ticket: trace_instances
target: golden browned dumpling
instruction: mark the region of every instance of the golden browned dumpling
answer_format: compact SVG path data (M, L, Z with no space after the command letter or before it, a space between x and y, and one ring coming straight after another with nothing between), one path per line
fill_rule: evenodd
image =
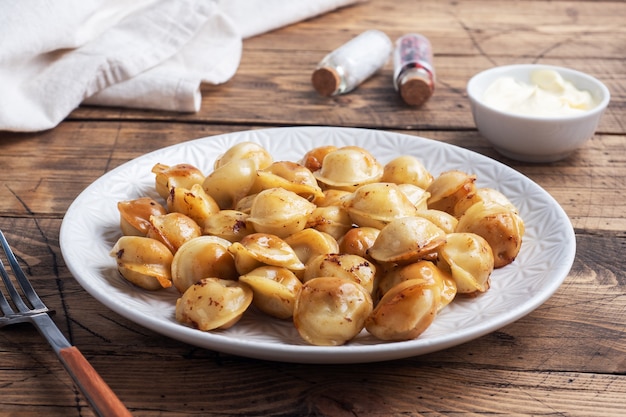
M285 238L284 241L294 250L301 262L305 264L311 259L323 254L337 253L339 249L338 244L334 237L326 233L319 231L315 229L307 228L303 230Z
M170 193L167 199L167 207L169 212L177 212L186 215L196 222L200 227L204 227L211 216L221 210L215 200L206 193L200 184L194 184L190 189L179 187L175 187L171 188Z
M253 293L247 284L238 281L226 280L215 278L204 278L187 289L181 297L176 301L175 316L177 321L186 324L203 331L218 329L226 329L237 323L252 301Z
M326 254L320 255L310 260L307 264L303 276L303 281L306 282L317 277L330 276L344 278L355 282L361 285L371 294L374 288L374 283L376 275L376 268L373 263L357 255L333 253L335 254Z
M259 193L253 202L248 220L257 232L272 234L282 238L290 235L304 229L309 217L316 206L304 198L290 191L280 188L272 188Z
M370 294L360 285L350 280L334 277L319 277L306 282L303 286L296 300L293 316L294 325L302 338L309 343L314 345L329 346L343 345L361 332L366 319L372 311L373 305Z
M412 184L398 184L398 188L403 192L408 199L414 205L417 210L424 210L428 209L427 202L430 196L430 193L419 187Z
M313 201L315 205L319 207L336 206L343 207L345 203L350 197L352 194L351 192L343 190L331 189L327 189L323 191L323 196L317 198Z
M360 256L366 259L373 260L368 252L380 234L380 229L371 227L360 227L356 228L353 228L347 232L339 241L339 252L342 253L352 254Z
M256 178L257 167L255 161L248 159L234 159L220 166L207 176L202 185L207 194L212 197L221 209L234 209L240 199L246 196L254 183Z
M478 202L482 202L486 204L497 204L506 207L518 215L518 210L504 194L499 191L492 188L482 187L481 188L477 188L475 194L471 197L459 202L455 208L456 214L459 216L463 215L467 209Z
M399 283L386 292L366 321L365 327L369 333L382 340L389 341L398 341L415 339L427 329L433 322L439 309L440 297L439 292L434 288L426 284L420 279L412 279Z
M203 233L223 238L231 242L235 242L240 241L243 237L255 232L253 226L247 222L248 215L242 212L234 210L220 210L219 212L214 214L208 218L203 229Z
M149 290L155 290L163 288L167 288L172 285L171 278L171 265L173 257L172 253L165 245L158 241L150 238L138 236L124 236L119 239L111 250L110 255L116 259L119 272L126 280L142 288Z
M423 259L429 258L446 240L446 235L444 231L428 220L420 217L405 217L394 220L382 229L374 244L369 250L369 255L376 260L380 262L406 264L416 262Z
M302 284L292 271L282 267L270 266L264 266L255 269L246 274L239 277L239 280L249 285L253 292L253 303L258 309L271 316L281 319L286 319L292 317L296 298L301 289Z
M271 165L273 159L269 152L260 145L256 143L247 141L236 144L229 148L223 155L216 159L214 166L214 171L221 167L234 160L247 160L252 161L256 170L265 168Z
M458 219L450 214L446 212L439 210L429 209L424 210L419 210L416 215L416 216L424 218L430 221L441 229L446 233L451 233L455 231L458 223Z
M417 210L415 206L400 189L397 184L389 183L371 183L358 188L346 202L345 206L353 222L359 226L364 227L373 227L381 229L393 220L404 217L413 216L416 214Z
M494 258L490 247L486 240L480 236L473 233L453 233L447 235L446 242L439 250L439 265L442 269L450 272L457 286L457 290L459 294L472 294L484 292L488 290L490 286L490 276L494 268Z
M464 172L457 170L452 170L440 174L430 185L427 190L430 194L428 201L428 208L444 211L456 217L460 216L458 205L463 208L465 200L470 199L475 195L476 189L475 183L476 179L476 175L470 175Z
M238 274L235 267L234 257L229 251L230 242L224 239L213 236L201 236L190 240L183 244L178 250L174 256L171 267L172 279L173 285L177 288L180 293L184 293L189 287L203 278L211 277L234 280L238 278Z
M328 146L323 146L312 149L305 154L300 162L304 166L312 172L314 172L321 169L325 156L329 153L338 149L336 146L330 145Z
M386 182L392 182L398 184L411 184L419 187L425 190L432 183L434 179L432 175L424 166L420 160L413 156L405 155L396 158L389 162L384 167L384 172L381 181Z
M321 168L314 172L315 178L327 188L331 188L349 191L353 191L362 185L379 181L383 173L383 167L369 152L362 148L354 146L347 146L331 151L325 155Z
M306 228L312 228L330 235L335 239L339 239L348 231L352 228L353 224L351 219L346 209L338 206L327 206L325 207L316 207L308 218L306 224Z
M252 193L254 194L249 194L239 199L235 205L234 209L235 211L239 211L248 215L250 214L251 208L254 201L258 194L259 193Z
M262 233L256 233L246 236L239 242L232 243L228 250L235 256L235 265L239 274L243 275L258 267L268 265L284 267L293 271L300 271L305 269L305 265L300 260L294 250L282 239L274 235Z
M441 300L439 307L441 309L450 303L455 298L457 291L456 284L450 273L439 268L431 261L422 260L405 266L394 268L386 272L380 280L377 289L377 299L379 299L392 288L401 282L411 280L422 280L424 284L432 287L436 289L440 292Z
M148 197L142 197L137 199L118 202L117 206L120 214L120 227L123 234L131 236L146 236L151 226L150 217L154 215L163 215L167 213L166 208L152 198Z
M195 184L202 184L205 178L203 173L195 166L188 164L179 164L171 166L158 163L152 169L152 171L155 175L155 187L157 192L163 199L167 199L172 187L190 188Z
M311 171L303 166L293 162L285 161L273 162L269 167L257 171L257 178L249 193L258 193L264 190L272 188L281 188L293 192L310 201L323 196L323 192L318 184L316 179Z
M456 232L466 232L478 234L488 242L493 252L495 268L500 268L514 261L520 251L525 228L522 218L510 207L501 205L496 203L487 203L482 201L469 207L459 221L456 228Z
M158 240L165 244L172 253L176 253L179 247L187 241L201 235L202 231L199 225L194 220L183 214L174 212L163 215L151 216L150 221L152 226L146 236Z

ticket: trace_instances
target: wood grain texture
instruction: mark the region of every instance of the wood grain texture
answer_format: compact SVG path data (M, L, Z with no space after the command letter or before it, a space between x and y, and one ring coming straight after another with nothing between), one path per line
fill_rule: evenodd
M23 135L21 140L6 141L0 156L0 164L14 167L10 170L0 170L0 180L4 186L0 188L0 214L13 215L29 213L50 216L62 216L75 197L93 181L108 171L133 158L153 150L192 139L241 130L264 128L268 126L244 125L203 125L159 121L161 122L66 122L50 133L39 135ZM565 160L549 165L527 164L510 160L497 154L475 131L394 130L393 131L421 136L464 147L506 163L535 181L552 194L570 217L575 228L618 232L626 230L626 214L621 197L615 190L626 183L626 158L624 154L624 137L620 135L598 134L582 148ZM4 137L17 135L0 132L0 140ZM82 143L88 137L89 146L86 150Z
M88 399L90 406L99 416L106 417L110 416L123 417L130 417L131 415L125 406L83 355L75 346L60 349L59 355L63 363L70 372L83 395Z
M619 133L623 130L623 122L615 116L618 109L624 110L626 89L626 65L623 60L626 29L623 24L624 5L619 2L549 2L523 1L495 3L491 1L399 2L371 1L244 41L243 57L238 73L224 85L203 87L202 111L196 114L184 115L181 120L215 123L294 124L316 124L404 129L455 128L474 129L464 88L471 75L493 66L515 63L541 63L565 66L589 73L606 83L613 95L611 105L600 126L600 132ZM316 64L327 53L363 31L371 28L381 29L393 40L407 32L418 31L428 36L433 45L437 82L435 95L420 111L405 106L391 86L392 70L391 62L351 94L332 98L320 97L312 88L310 78ZM141 119L148 115L166 120L181 117L165 113L158 115L140 111L115 111L92 107L79 109L71 116L78 118L128 118ZM274 104L260 109L258 103L271 96Z
M626 407L626 217L622 196L626 180L626 4L622 1L488 1L372 0L246 40L240 69L230 81L220 86L202 85L202 110L194 115L115 108L81 107L56 129L29 134L0 132L0 225L40 296L54 312L53 319L135 416L469 416L622 416ZM471 342L423 356L373 364L313 366L246 359L199 348L161 336L111 312L80 287L66 267L59 246L59 229L66 210L80 192L101 175L146 152L192 139L235 131L293 125L328 125L373 128L421 136L467 148L511 166L546 189L566 211L576 232L577 253L574 263L563 285L548 301L522 319ZM590 73L606 83L613 97L593 139L565 160L550 164L526 164L499 156L475 130L464 88L471 75L492 66L518 62L539 62L571 67ZM413 30L427 35L433 44L438 81L434 96L420 109L405 107L391 85L391 63L350 94L331 98L318 97L310 85L310 75L316 63L328 52L368 28L384 30L392 39ZM94 416L91 409L43 338L29 324L0 329L0 416Z

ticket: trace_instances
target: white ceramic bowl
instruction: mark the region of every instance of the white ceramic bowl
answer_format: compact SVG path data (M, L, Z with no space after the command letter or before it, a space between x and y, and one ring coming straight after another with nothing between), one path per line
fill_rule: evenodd
M505 156L518 160L530 162L550 162L563 159L591 138L596 130L600 119L610 100L610 93L606 86L595 78L581 72L566 68L539 64L519 64L492 68L479 73L469 80L467 90L475 123L479 131L492 145L497 151ZM537 69L549 69L557 71L565 80L570 82L580 90L588 90L598 105L582 114L563 116L531 116L508 113L483 104L482 99L484 92L491 83L501 76L511 76L524 83L530 83L530 74Z

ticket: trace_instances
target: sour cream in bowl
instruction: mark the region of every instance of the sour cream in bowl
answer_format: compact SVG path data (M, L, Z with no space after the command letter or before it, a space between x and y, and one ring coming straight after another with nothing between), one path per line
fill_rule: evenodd
M475 75L468 83L467 90L475 123L479 131L499 153L517 160L532 162L551 162L565 158L593 136L603 113L610 100L610 94L605 85L595 78L581 72L561 67L533 64L521 64L493 68Z

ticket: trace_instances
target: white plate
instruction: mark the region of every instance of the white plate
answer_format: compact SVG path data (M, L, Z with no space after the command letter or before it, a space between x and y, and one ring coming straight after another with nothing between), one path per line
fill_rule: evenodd
M196 346L242 356L279 361L307 363L354 363L398 359L427 353L457 345L494 331L524 316L545 302L559 287L571 268L575 254L575 237L569 219L557 202L538 185L513 169L479 154L451 145L414 136L371 130L322 127L292 127L239 132L189 141L152 152L128 162L101 177L83 191L68 209L61 227L60 244L65 261L72 274L89 293L113 311L151 330ZM265 147L275 159L297 161L311 148L323 145L357 145L366 148L384 164L396 156L408 154L418 156L434 176L446 170L457 169L478 175L477 185L499 189L518 207L527 227L521 250L515 262L493 272L491 289L477 298L456 300L442 311L433 324L418 339L401 342L379 342L364 331L348 345L336 347L309 346L300 339L291 322L269 318L253 311L246 313L240 322L227 331L203 332L176 323L174 316L174 304L178 295L175 289L152 292L144 291L124 281L117 273L115 260L108 254L120 235L117 202L147 195L157 198L151 168L157 163L169 164L190 163L209 174L215 158L234 144L243 141L254 141Z

